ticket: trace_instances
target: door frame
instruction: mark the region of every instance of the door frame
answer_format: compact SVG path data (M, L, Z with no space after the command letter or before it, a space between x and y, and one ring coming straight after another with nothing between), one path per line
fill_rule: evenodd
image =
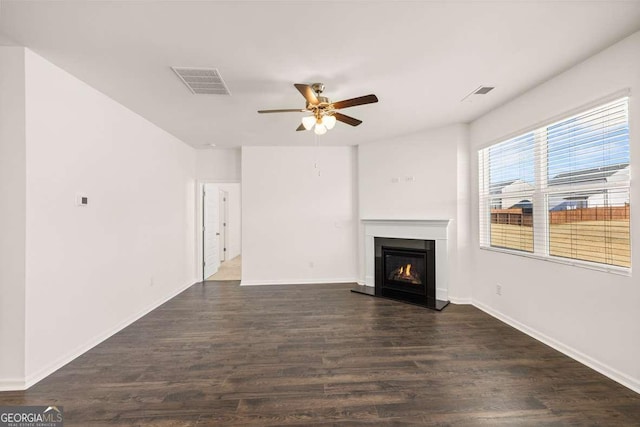
M195 199L196 203L196 219L195 240L196 246L194 251L196 255L196 266L195 264L196 277L204 284L204 256L204 237L203 239L204 216L203 193L205 184L223 185L228 184L240 184L240 190L242 193L242 186L240 181L227 181L205 180L196 180L196 195ZM224 246L228 247L228 241L226 241ZM242 230L242 221L239 226ZM240 248L240 253L242 253L242 246Z

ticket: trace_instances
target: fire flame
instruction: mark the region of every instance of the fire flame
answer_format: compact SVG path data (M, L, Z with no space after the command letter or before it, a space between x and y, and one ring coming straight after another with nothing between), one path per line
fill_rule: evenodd
M412 271L412 264L407 263L396 268L389 276L389 280L398 280L403 282L407 282L418 285L422 284L422 280L419 272Z
M406 266L401 266L399 272L399 276L407 277L411 277L411 264L407 264Z

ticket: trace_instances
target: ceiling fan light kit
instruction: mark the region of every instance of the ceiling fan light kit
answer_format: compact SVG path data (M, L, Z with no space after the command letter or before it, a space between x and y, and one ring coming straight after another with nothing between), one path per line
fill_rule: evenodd
M333 129L337 121L337 119L332 115L327 115L322 118L322 124L329 130Z
M338 121L354 126L358 126L362 121L340 113L337 110L350 107L378 102L378 98L372 94L368 95L336 102L332 102L326 97L321 95L324 90L324 84L320 83L315 83L311 85L303 84L294 84L295 88L302 94L306 101L306 105L304 109L288 109L266 110L259 110L258 113L302 112L308 112L313 115L303 117L300 124L296 130L301 131L314 129L315 134L321 135L332 129Z
M332 115L325 115L318 118L314 116L306 116L302 118L302 124L305 130L310 130L315 127L314 132L319 135L325 134L327 130L331 130L335 126L337 119Z
M320 122L319 124L317 123L314 129L315 134L318 135L322 135L326 133L327 132L327 128L323 125Z
M302 125L304 126L305 130L309 130L312 129L315 124L317 119L313 116L306 116L302 118Z

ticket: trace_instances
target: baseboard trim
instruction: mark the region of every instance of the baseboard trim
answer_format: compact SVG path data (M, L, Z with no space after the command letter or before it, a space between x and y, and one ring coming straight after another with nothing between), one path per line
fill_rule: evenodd
M170 292L168 295L157 300L146 308L127 318L109 330L99 335L88 342L77 347L72 351L45 367L30 375L22 382L22 387L10 389L13 390L25 390L29 388L83 354L120 331L181 293L196 283L190 283ZM0 382L1 388L4 382Z
M354 278L334 278L332 279L322 279L300 280L241 280L240 286L264 286L273 285L305 285L322 284L345 283L357 283L358 280Z
M470 298L461 298L453 296L449 296L449 301L454 304L461 305L471 305L472 303L472 299Z
M10 379L0 379L0 392L5 391L20 391L26 389L24 379L16 378L18 379L14 379L8 378Z
M571 358L583 364L617 382L637 393L640 393L640 380L631 377L605 364L594 359L587 355L544 334L502 313L479 301L474 299L471 303L479 309L537 340L549 346Z

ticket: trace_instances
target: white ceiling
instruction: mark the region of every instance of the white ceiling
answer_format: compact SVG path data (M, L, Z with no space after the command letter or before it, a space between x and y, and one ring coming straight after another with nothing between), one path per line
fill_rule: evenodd
M381 102L342 111L364 121L357 129L340 123L319 140L325 145L348 145L389 138L447 124L470 121L615 42L640 29L640 1L272 1L27 1L5 0L0 3L0 40L8 38L29 48L196 148L213 142L219 146L258 145L313 145L313 132L294 132L303 113L257 115L256 109L303 108L305 102L292 83L325 82L325 94L335 101L375 92ZM218 67L233 96L192 95L169 66ZM473 97L472 103L460 100L480 85L497 86L489 95Z

